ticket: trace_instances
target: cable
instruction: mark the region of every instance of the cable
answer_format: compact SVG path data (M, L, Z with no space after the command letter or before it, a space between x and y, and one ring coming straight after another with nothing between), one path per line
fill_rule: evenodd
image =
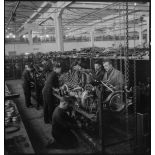
M116 48L116 33L115 29L116 25L115 18L114 19L114 27L113 31L114 39L114 48ZM117 59L114 60L114 65L116 69L118 68L117 65Z
M128 52L128 1L126 0L126 46L125 57L125 61L124 66L125 64L125 85L126 89L128 89L129 83L129 67ZM127 91L125 94L125 108L126 106L125 110L126 114L125 112L126 122L126 128L127 138L129 139L128 135L129 131L129 123L128 118L129 120L128 113L128 104L127 106L128 102L127 97Z
M136 95L136 84L137 86L136 79L136 59L134 58L133 62L134 60L133 64L134 70L133 77L134 75L134 81L133 94L133 98L134 112L135 127L135 132L134 143L134 148L135 146L134 150L136 148L137 142L137 115L136 110L137 112L136 105L137 100ZM136 54L135 43L136 36L135 33L135 12L134 15L134 56ZM134 8L134 12L136 7L136 5Z

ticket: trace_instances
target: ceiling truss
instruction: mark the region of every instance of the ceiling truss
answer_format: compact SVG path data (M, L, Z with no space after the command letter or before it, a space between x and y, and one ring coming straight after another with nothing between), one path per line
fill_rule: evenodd
M42 29L47 28L48 32L53 31L55 26L54 23L54 15L60 13L62 9L62 28L65 35L88 34L90 30L94 29L94 31L100 31L104 33L112 27L115 32L120 30L125 24L125 20L124 22L126 10L125 2L93 2L63 1L53 1L55 2L47 1L15 1L13 2L9 1L5 1L5 29L14 31L15 29L17 34L23 34L24 26L26 24L35 24L41 27L42 25ZM149 16L149 3L139 3L129 2L128 4L129 18L129 22L131 27L131 31L133 31L133 26L138 28L140 24L146 27L146 20L141 21L136 19L140 19ZM135 14L135 20L132 18Z

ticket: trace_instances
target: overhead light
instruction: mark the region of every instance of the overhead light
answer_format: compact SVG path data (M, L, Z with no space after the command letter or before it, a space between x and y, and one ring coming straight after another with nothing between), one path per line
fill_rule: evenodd
M49 35L46 35L47 38L49 38Z
M26 38L25 34L24 36L23 34L23 38Z
M14 36L13 34L13 38L16 38L15 34Z
M9 38L9 35L7 35L6 38Z
M138 5L136 4L138 3L134 3L134 6Z

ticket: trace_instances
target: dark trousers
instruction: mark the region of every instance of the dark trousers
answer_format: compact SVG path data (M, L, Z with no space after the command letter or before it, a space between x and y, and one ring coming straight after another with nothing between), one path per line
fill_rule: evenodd
M27 86L24 85L23 87L25 98L25 102L26 106L32 105L31 104L31 89Z
M57 144L58 143L61 147L66 148L73 148L77 147L78 143L76 136L69 130L70 131L68 131L64 133L61 132L61 133L57 131L52 131L52 135L54 138Z
M47 123L51 123L52 121L52 115L55 108L59 103L58 99L51 93L53 92L48 92L43 89L43 93L42 91L43 95L44 109L44 122Z
M35 88L37 101L37 107L42 106L43 106L43 98L42 91L42 87L37 84Z

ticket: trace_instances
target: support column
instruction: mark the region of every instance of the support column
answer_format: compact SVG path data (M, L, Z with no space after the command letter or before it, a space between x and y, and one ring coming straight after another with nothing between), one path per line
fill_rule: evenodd
M61 14L55 14L55 30L56 38L57 50L63 52L64 52L64 45L63 38L62 23L62 18Z
M90 33L91 37L91 47L94 47L94 31L93 29Z
M147 22L147 43L149 46L150 42L150 35L149 37L150 33L149 35L150 28L149 21L149 16L146 20Z
M142 45L142 41L143 39L142 35L142 31L143 30L139 29L139 44Z
M30 51L28 52L32 53L33 51L33 41L32 34L32 30L29 30L28 34L29 46L30 48L29 49Z

